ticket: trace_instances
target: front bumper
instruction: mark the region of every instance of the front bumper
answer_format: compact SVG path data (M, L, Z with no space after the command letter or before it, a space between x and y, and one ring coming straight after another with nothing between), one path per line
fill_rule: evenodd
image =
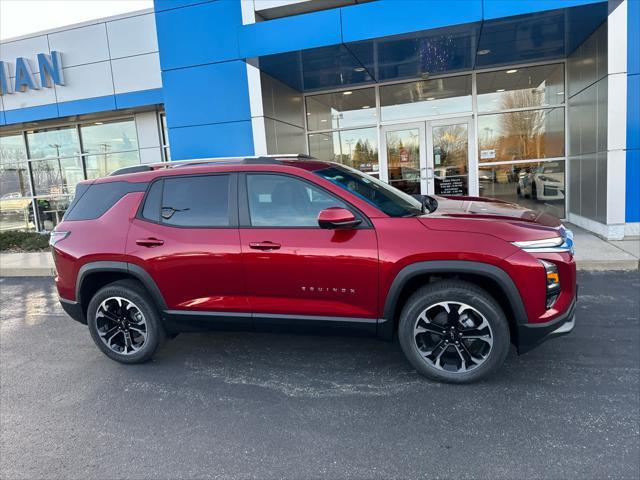
M575 311L576 299L574 299L567 311L559 317L550 322L539 324L522 324L518 326L517 339L517 349L519 354L526 353L545 341L550 339L568 334L575 328Z
M63 309L70 317L79 322L83 324L87 323L81 306L78 302L69 300L59 297L60 303Z

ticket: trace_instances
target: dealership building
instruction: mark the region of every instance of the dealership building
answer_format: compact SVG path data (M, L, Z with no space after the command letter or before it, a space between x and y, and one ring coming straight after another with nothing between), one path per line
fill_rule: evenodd
M547 211L611 240L640 235L640 0L155 0L154 8L4 40L0 44L0 227L4 229L51 230L61 219L79 180L103 176L120 167L182 159L300 153L349 165L411 193L494 197Z

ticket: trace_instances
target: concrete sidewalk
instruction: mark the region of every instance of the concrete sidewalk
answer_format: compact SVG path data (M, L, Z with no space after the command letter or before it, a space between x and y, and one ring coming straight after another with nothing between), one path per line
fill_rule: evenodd
M639 268L640 252L640 239L608 242L574 225L568 225L575 235L575 257L578 270L635 270ZM0 253L0 277L42 277L53 276L55 272L51 252L36 252L34 253Z

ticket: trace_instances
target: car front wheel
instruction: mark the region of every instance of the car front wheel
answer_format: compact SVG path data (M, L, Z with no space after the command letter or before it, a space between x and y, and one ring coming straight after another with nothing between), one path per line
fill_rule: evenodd
M454 383L470 383L484 378L496 371L503 363L509 351L510 340L508 323L501 308L487 292L471 283L455 280L443 280L420 288L409 298L402 311L398 328L399 340L404 353L412 365L423 375L438 381Z
M134 280L122 280L110 284L99 290L90 301L87 312L88 327L92 338L98 347L111 359L125 364L141 363L149 360L165 340L166 336L159 314L154 304L142 286Z

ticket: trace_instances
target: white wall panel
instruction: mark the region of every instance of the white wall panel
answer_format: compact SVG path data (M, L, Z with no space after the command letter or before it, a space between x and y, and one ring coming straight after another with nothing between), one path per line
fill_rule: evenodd
M0 60L10 63L10 75L15 75L15 61L17 57L24 57L28 59L34 73L39 72L37 57L37 53L49 53L49 46L46 35L42 35L36 37L0 44Z
M3 95L3 100L6 110L10 110L30 107L48 104L56 102L56 96L54 88L42 88L38 90L29 90L25 92L16 92L11 94ZM11 82L15 82L15 79L11 77Z
M56 86L56 90L59 102L63 102L109 95L113 95L114 93L110 62L104 62L68 68L64 68L66 86Z
M106 24L110 53L112 59L154 52L158 51L157 37L155 23L154 15L152 14L141 15L110 22Z
M158 163L162 161L161 152L160 147L154 147L150 148L139 149L140 155L140 164Z
M158 121L156 111L140 113L135 115L135 121L139 148L144 148L159 147L161 143Z
M92 25L51 34L49 34L49 43L51 50L62 52L63 63L64 67L68 67L109 60L109 53L105 23Z
M122 93L134 91L160 88L162 87L161 72L158 52L149 54L112 60L112 67L114 84L116 93Z

